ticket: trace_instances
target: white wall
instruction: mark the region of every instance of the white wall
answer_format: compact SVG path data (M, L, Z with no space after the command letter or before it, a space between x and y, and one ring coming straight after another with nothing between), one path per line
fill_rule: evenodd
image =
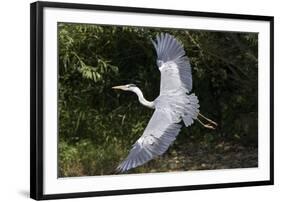
M27 201L29 193L29 6L30 0L12 0L14 1L2 0L0 8L0 20L1 24L0 35L0 132L0 201ZM278 6L278 1L263 1L257 0L253 1L241 0L205 0L188 1L172 0L168 1L160 0L92 0L84 0L79 2L85 3L143 7L150 7L174 9L202 11L235 13L265 15L275 15L275 116L275 160L276 164L275 169L275 186L270 186L224 189L150 194L93 198L75 199L69 200L84 201L113 201L117 202L134 201L171 201L175 200L180 201L214 201L218 202L223 201L233 202L242 201L277 201L277 196L281 197L280 176L281 170L280 159L280 140L281 124L279 124L281 117L281 94L279 89L281 72L280 68L281 62L279 55L281 51L281 45L280 41L281 31L281 17L280 6ZM78 1L71 1L78 3Z

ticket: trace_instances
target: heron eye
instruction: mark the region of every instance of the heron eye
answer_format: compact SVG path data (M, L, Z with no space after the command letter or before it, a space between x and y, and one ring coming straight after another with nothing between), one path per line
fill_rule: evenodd
M136 85L134 84L129 84L126 86L131 87L136 87Z

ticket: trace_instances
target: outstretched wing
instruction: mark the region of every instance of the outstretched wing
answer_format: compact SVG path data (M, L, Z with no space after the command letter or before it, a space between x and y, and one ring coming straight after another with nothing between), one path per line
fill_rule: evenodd
M157 64L161 72L161 85L160 94L169 91L177 90L182 87L186 92L191 92L192 88L192 79L191 68L188 57L187 57L182 44L169 34L165 33L165 34L162 33L156 37L156 41L152 41L157 53Z
M180 124L174 122L171 118L170 112L163 109L156 109L149 122L143 134L136 142L133 146L127 158L115 169L119 172L123 172L136 167L143 164L157 156L162 155L176 138L181 128Z

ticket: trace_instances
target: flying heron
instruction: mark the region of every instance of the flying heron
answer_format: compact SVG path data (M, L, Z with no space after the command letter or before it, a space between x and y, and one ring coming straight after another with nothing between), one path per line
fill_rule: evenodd
M165 34L162 33L156 36L156 41L151 40L157 54L157 65L161 73L160 91L160 95L152 102L145 99L141 90L134 84L130 84L112 87L113 89L117 89L134 92L138 97L139 102L143 105L147 107L155 110L150 120L141 137L134 143L130 152L126 159L122 161L116 169L117 172L124 172L141 165L163 154L173 142L176 138L183 124L187 127L191 125L195 120L205 127L213 130L218 124L199 113L199 102L197 97L194 93L190 94L192 87L192 81L191 66L188 58L185 53L183 46L176 38L169 34L165 33Z

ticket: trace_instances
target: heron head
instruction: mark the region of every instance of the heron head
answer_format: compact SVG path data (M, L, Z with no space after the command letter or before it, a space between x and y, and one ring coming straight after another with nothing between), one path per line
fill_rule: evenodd
M126 91L132 91L136 88L137 88L135 84L129 84L125 85L121 85L112 87L112 89L118 89Z

